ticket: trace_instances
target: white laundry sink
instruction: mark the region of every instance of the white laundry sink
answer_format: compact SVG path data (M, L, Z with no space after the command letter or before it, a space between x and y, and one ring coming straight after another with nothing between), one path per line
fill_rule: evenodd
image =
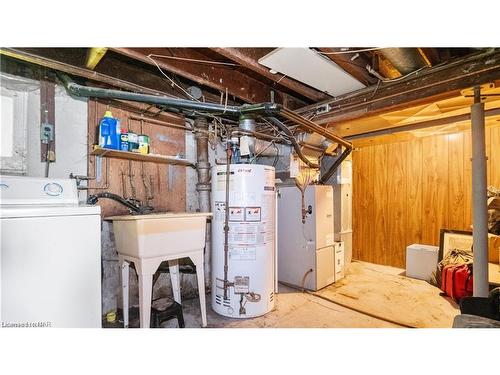
M151 258L188 252L205 248L205 242L206 222L207 218L212 216L212 213L163 213L159 214L115 216L104 219L113 221L114 234L118 253L124 255L139 258Z

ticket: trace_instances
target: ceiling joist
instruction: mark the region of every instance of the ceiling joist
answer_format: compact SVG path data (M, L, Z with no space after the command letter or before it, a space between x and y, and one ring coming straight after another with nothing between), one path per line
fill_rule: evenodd
M317 90L288 77L271 73L269 69L262 65L256 60L245 52L245 48L211 48L214 52L240 65L244 68L248 69L272 81L276 82L277 85L282 86L295 92L315 102L327 99L329 96Z
M343 53L335 54L342 50L339 48L318 48L319 51L353 77L366 86L369 86L377 82L377 78L369 74L366 66L371 66L370 61L365 57L367 56L357 53Z
M302 114L313 111L320 106L328 105L331 110L314 118L315 122L323 124L349 120L379 113L433 102L437 100L460 95L460 90L477 85L494 81L500 79L500 50L491 50L490 51L470 56L442 66L438 66L420 71L403 79L380 83L334 99L305 107L297 111Z
M271 90L275 92L274 100L278 103L283 103L284 99L284 95L273 87L240 72L234 67L221 65L216 63L199 63L194 60L211 62L209 58L196 50L191 48L112 48L112 50L133 59L152 65L157 65L167 73L173 73L192 81L198 84L212 88L236 97L246 102L251 103L269 102L272 98ZM179 59L172 59L168 57L181 58ZM293 97L298 102L303 102ZM161 56L167 56L167 58L161 58ZM290 96L286 100L290 101Z

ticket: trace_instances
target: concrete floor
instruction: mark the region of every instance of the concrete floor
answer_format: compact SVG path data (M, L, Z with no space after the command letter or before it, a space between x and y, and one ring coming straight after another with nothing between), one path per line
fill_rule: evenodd
M409 326L435 328L451 328L454 317L460 313L457 305L449 298L440 296L440 290L426 282L405 277L402 269L361 262L352 262L344 279L317 292L318 296L305 293L280 285L274 310L264 316L251 319L242 319L226 318L216 314L207 304L208 327L219 328L265 328L269 327L286 328L382 328ZM186 327L199 328L201 324L198 299L183 300L183 309ZM175 319L164 323L163 327L178 327ZM355 311L347 307L369 313L371 316ZM341 304L333 303L322 298L332 299ZM392 323L376 317L389 319ZM131 325L138 324L132 321Z

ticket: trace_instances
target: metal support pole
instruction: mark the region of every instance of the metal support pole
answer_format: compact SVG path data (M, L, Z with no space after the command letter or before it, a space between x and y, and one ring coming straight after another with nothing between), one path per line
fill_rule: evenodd
M210 194L211 192L211 183L210 166L208 152L208 123L206 118L199 117L194 120L195 137L197 148L197 160L196 167L198 178L198 182L196 185L196 189L198 193L199 206L200 212L211 212ZM205 285L210 286L211 241L211 225L209 221L207 224L205 249L204 258L204 263Z
M481 101L480 92L480 86L474 87L474 103L471 108L472 148L472 195L473 217L473 293L474 297L487 297L489 292L488 275L488 238L487 215L487 177L485 145L485 132L484 105Z

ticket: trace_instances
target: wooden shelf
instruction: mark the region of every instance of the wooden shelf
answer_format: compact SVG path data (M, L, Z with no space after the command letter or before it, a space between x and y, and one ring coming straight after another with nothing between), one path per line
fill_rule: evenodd
M189 166L195 168L194 164L185 159L177 158L173 156L169 156L154 154L142 154L134 152L124 151L102 148L98 146L94 146L94 150L92 151L91 155L121 159L156 163L176 165Z

